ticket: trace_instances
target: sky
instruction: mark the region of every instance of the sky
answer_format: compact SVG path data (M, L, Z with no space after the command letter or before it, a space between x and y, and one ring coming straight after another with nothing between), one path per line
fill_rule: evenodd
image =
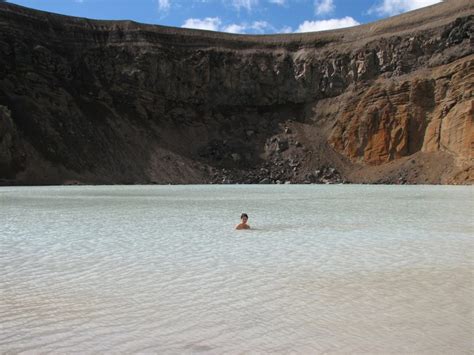
M8 2L37 9L74 16L98 19L125 19L145 23L177 27L184 27L234 33L251 34L267 34L320 31L359 25L438 3L443 0L13 0Z

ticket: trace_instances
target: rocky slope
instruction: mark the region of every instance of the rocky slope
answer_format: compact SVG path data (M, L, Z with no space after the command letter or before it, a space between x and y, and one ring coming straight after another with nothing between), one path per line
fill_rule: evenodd
M355 28L317 33L261 36L236 35L138 24L130 21L95 21L40 12L0 2L0 184L120 183L274 183L278 182L429 183L472 183L474 179L473 159L474 61L474 5L469 0L448 0L443 3L389 19Z

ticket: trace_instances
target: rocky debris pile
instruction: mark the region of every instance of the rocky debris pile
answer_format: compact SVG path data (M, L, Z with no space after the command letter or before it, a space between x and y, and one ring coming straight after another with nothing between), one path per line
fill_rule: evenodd
M227 144L227 141L223 140L211 140L207 145L199 149L198 154L201 158L203 158L215 161L221 161L226 158L229 153L229 148Z
M323 167L320 169L318 169L313 172L306 175L305 178L306 178L305 183L331 184L348 183L342 177L340 173L338 172L336 168L332 167Z
M247 148L246 144L241 142L230 142L227 140L221 140L215 139L210 141L207 145L200 148L197 153L198 157L210 163L217 163L220 165L229 167L246 165L250 159L251 155L249 152L252 151L252 148Z
M412 179L409 178L407 171L402 171L397 174L391 176L387 176L381 179L377 180L372 183L377 184L385 184L400 185L404 185L409 184L409 180L410 182L412 184L416 184L417 175L416 171L413 175Z
M293 161L287 161L286 165L278 164L264 163L261 168L244 170L238 169L215 169L211 175L211 184L233 184L237 183L242 184L291 184L295 183L310 184L339 184L347 182L334 167L323 167L310 173L303 174L299 174L293 169L298 167L300 163Z
M215 167L211 174L211 183L216 184L236 183L251 184L290 184L294 183L311 184L333 184L346 183L346 181L335 167L323 165L309 172L308 167L311 153L302 143L297 140L297 135L289 125L282 125L280 133L268 138L265 143L263 157L256 166L246 167L239 166L240 154L238 159L234 159L234 164L219 167ZM227 146L221 143L207 147L203 156L229 156L230 152L226 151Z
M289 143L288 138L284 137L279 137L277 136L272 138L268 141L267 142L265 146L265 150L269 155L282 153L289 149Z

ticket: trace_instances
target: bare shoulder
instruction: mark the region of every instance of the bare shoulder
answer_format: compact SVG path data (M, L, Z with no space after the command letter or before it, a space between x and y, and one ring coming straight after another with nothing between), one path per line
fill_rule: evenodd
M247 224L239 223L241 224L236 225L235 228L237 230L250 229L250 226Z

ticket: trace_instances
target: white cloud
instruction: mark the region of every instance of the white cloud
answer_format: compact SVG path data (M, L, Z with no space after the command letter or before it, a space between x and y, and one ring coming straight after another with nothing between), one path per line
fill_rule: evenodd
M255 21L248 27L253 30L254 30L259 33L263 33L265 30L266 29L272 29L273 27L268 22L264 21Z
M169 10L171 5L170 2L170 0L158 0L158 6L159 10L164 12Z
M288 26L283 27L280 31L271 24L266 21L255 21L251 23L235 23L226 25L222 24L222 20L218 17L207 17L203 19L193 18L187 19L181 27L186 28L199 29L231 33L246 34L282 33L292 33L292 28Z
M333 11L335 8L333 1L334 0L315 0L315 13L318 15L322 15L327 14Z
M369 13L376 13L383 16L388 15L390 16L413 10L427 6L442 2L442 0L383 0L383 2L376 5L369 10Z
M221 22L220 18L216 17L210 18L212 17L206 17L208 18L200 19L190 18L186 20L184 24L181 27L187 28L198 29L214 31L218 31L220 26Z
M293 31L292 27L288 26L286 26L284 27L277 32L279 33L292 33Z
M286 1L287 0L269 0L269 2L274 4L282 6L285 5Z
M243 8L249 11L255 6L257 6L259 1L257 0L231 0L233 6L239 10L242 8Z
M222 27L220 30L224 32L235 33L249 33L247 32L262 34L267 30L271 32L276 32L276 29L272 25L265 21L256 21L250 24L246 23L237 24L233 24Z
M328 30L356 26L360 24L359 22L355 20L351 17L346 17L338 19L333 19L317 21L305 21L301 24L299 26L296 32L312 32Z
M244 33L246 29L246 28L244 25L232 24L222 28L223 33L224 32L231 33Z

